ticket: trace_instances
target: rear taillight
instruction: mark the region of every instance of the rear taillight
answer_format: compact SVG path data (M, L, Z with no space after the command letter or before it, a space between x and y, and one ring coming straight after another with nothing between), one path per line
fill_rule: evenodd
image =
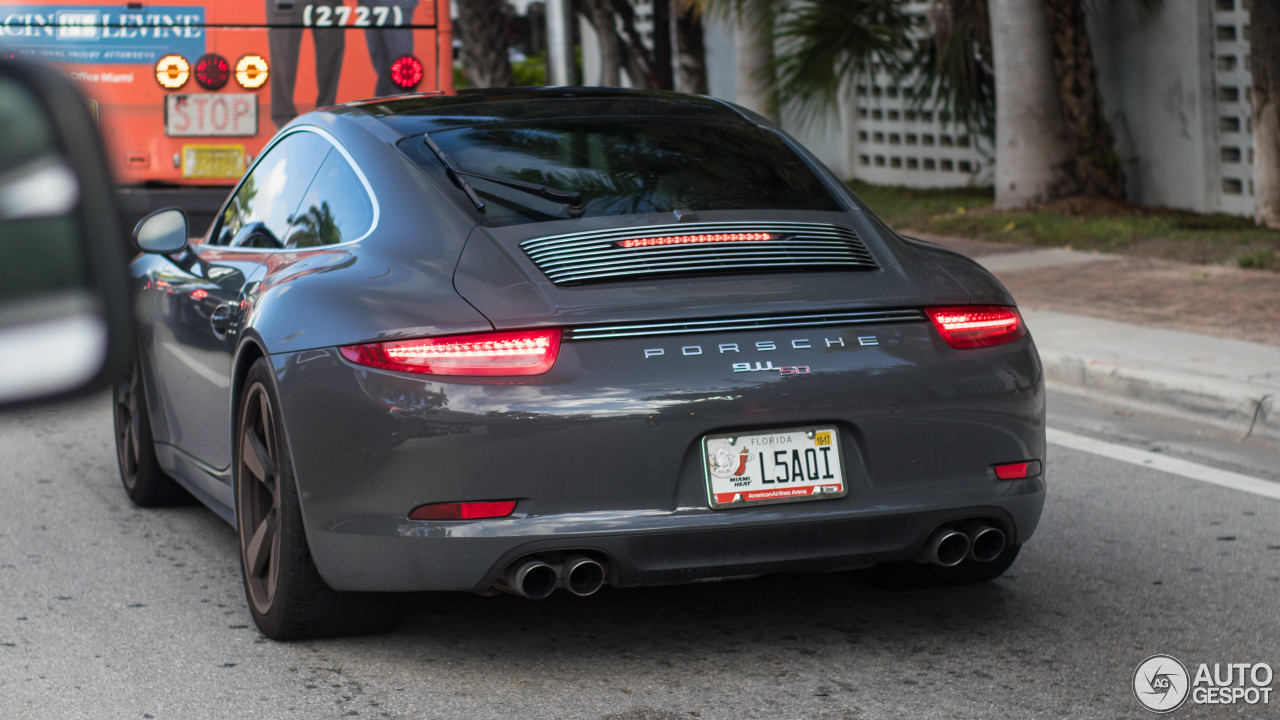
M513 512L517 502L513 501L498 501L455 503L436 503L419 506L410 512L409 518L416 520L460 520L498 518L510 516Z
M172 54L163 57L157 62L155 69L157 81L166 89L179 89L186 83L190 76L190 66L187 60L180 55Z
M552 368L558 355L561 332L555 329L402 340L341 347L341 353L347 360L360 365L397 371L438 375L463 376L527 376L543 374Z
M984 347L1008 343L1025 336L1026 332L1023 322L1016 308L1001 306L956 306L958 307L928 308L926 312L945 341L953 348L964 349Z
M197 83L209 90L219 90L227 84L230 76L230 66L227 60L218 54L211 53L203 56L196 61L194 73Z
M260 55L251 54L240 57L235 66L235 76L237 83L246 89L258 89L267 81L269 70L268 62Z
M395 60L391 65L390 74L392 82L398 87L405 90L410 90L416 87L422 80L424 73L423 64L414 57L405 55Z

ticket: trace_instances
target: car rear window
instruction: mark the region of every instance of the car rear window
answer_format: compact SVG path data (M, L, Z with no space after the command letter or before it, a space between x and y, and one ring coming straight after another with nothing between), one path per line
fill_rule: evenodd
M652 117L563 119L489 124L431 132L431 137L461 170L529 182L564 191L581 193L586 216L667 212L680 209L699 211L755 209L766 210L843 210L818 177L778 134L751 125ZM466 178L486 205L485 218L490 225L508 225L569 217L567 206L481 179ZM440 162L419 135L401 141L402 150L432 174L443 172Z

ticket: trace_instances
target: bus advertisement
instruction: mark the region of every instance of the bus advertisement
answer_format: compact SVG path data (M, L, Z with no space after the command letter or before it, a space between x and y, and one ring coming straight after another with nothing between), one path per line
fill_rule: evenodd
M5 3L0 3L0 55L35 60L57 67L78 83L97 119L127 215L133 221L155 208L174 205L188 209L194 233L206 224L234 184L277 129L297 115L314 108L382 95L450 91L452 87L452 34L446 0L143 0L111 4L92 0Z

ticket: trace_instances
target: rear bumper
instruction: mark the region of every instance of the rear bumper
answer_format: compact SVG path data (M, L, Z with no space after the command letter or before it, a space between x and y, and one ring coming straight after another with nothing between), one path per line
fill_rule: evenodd
M335 589L380 591L483 590L514 559L534 553L585 549L609 560L609 583L623 586L758 574L783 570L834 570L916 557L928 534L940 524L981 517L1002 527L1013 544L1030 538L1038 522L1045 498L1045 478L999 482L990 471L991 464L1045 458L1042 370L1030 339L958 356L932 342L929 325L877 327L878 346L859 349L854 334L846 352L810 352L811 376L783 377L766 373L732 373L730 360L710 352L658 366L644 357L645 341L566 343L552 372L525 382L461 382L372 370L351 365L329 348L272 356L312 555L325 580ZM701 440L707 434L749 429L801 427L827 423L839 430L848 494L841 498L720 510L709 510ZM513 517L478 521L412 521L407 513L421 503L518 500ZM798 362L778 351L777 365Z
M603 517L525 518L435 524L402 520L355 520L327 530L308 529L310 541L323 557L322 572L329 585L341 590L409 591L434 590L487 590L509 564L524 556L577 550L606 558L609 583L615 586L664 584L792 571L835 571L917 558L930 532L940 525L979 517L1003 529L1019 543L1031 536L1038 522L1046 495L1043 478L1005 484L1003 497L981 506L839 509L816 510L816 506L844 501L809 502L804 518L793 513L757 513L764 508L709 512L607 514Z

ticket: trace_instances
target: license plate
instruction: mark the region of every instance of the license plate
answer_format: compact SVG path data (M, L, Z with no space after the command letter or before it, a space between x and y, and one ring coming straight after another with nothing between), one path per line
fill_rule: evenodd
M182 177L189 178L233 179L241 177L245 170L245 148L241 145L184 145L182 149Z
M847 493L837 431L834 427L824 426L749 433L709 435L703 439L703 455L710 506L715 509L844 497Z
M195 93L191 94L170 94L165 97L165 135L175 137L220 136L254 136L258 134L258 107L256 95L245 93Z

